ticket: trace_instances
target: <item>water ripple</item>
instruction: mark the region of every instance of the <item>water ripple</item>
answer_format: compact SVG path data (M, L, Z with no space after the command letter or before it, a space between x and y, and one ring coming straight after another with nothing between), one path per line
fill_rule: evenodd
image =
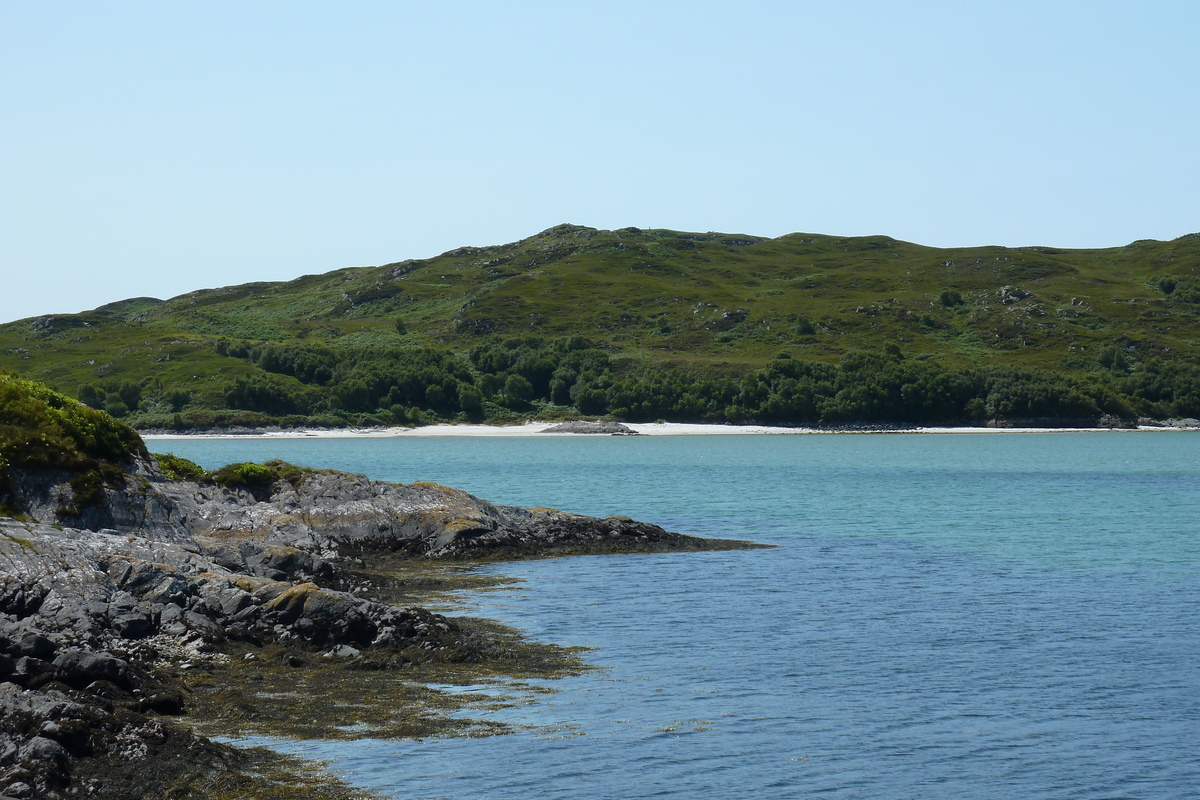
M175 451L204 463L277 457L399 480L434 479L501 501L636 516L694 534L749 537L786 546L778 550L660 556L576 558L490 567L526 579L520 590L483 596L471 611L500 619L544 640L597 647L588 657L605 670L559 682L560 692L496 714L531 729L509 736L475 740L290 744L299 752L330 760L353 781L404 798L796 798L1162 799L1193 796L1200 781L1200 437L1136 435L777 437L516 441L325 440L293 442L182 443Z

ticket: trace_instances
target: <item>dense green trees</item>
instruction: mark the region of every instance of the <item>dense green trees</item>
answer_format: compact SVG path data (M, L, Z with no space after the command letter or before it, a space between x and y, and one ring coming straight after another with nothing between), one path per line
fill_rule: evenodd
M442 419L499 419L530 413L573 413L627 420L832 425L855 423L962 424L992 420L1038 420L1085 423L1107 413L1125 419L1200 415L1200 367L1168 360L1133 361L1118 347L1100 352L1093 372L1068 374L1009 367L949 369L927 360L905 358L897 347L878 353L850 352L837 364L802 361L783 354L763 367L739 372L663 367L611 356L607 350L582 337L552 340L530 337L491 340L462 355L434 349L348 349L335 351L303 345L222 343L222 351L260 369L254 375L237 377L224 386L222 397L228 412L176 413L174 425L223 424L221 414L233 415L244 424L262 424L261 418L285 424L421 424ZM80 388L80 397L106 406L111 400L139 403L138 394L123 384ZM152 386L147 396L177 412L190 399ZM258 414L260 421L236 414Z

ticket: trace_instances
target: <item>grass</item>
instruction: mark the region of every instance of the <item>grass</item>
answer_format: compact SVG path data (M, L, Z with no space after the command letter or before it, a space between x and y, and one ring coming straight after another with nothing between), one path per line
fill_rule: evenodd
M850 351L878 352L895 343L908 358L930 359L946 367L1014 366L1077 374L1094 367L1091 354L1116 344L1136 359L1162 355L1196 364L1200 359L1200 307L1188 293L1200 273L1200 234L1105 249L1065 250L1046 247L932 248L879 236L846 238L800 233L770 239L734 234L625 229L610 232L562 224L510 245L458 249L431 259L340 270L279 283L257 283L194 292L165 301L141 298L74 315L55 315L0 325L0 370L33 377L71 395L84 383L130 381L188 391L187 410L224 408L223 391L236 378L263 374L245 360L216 353L218 339L302 343L340 348L439 348L461 353L496 336L587 336L647 364L688 364L712 371L762 366L779 353L834 364ZM963 304L947 306L942 297L955 292ZM294 378L271 376L299 390Z

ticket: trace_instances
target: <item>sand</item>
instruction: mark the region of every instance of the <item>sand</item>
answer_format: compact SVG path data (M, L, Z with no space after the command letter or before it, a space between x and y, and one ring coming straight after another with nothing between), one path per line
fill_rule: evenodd
M158 440L201 438L261 438L266 439L339 438L456 437L594 436L598 434L558 433L542 433L557 422L530 422L518 425L441 424L412 428L293 429L242 433L144 434L143 439ZM696 435L867 435L886 433L967 434L1056 433L1072 432L1109 433L1110 429L1090 428L997 428L975 427L917 427L909 429L854 429L838 430L752 425L661 423L624 423L638 434L657 436ZM1136 429L1157 431L1181 429L1146 426ZM1133 429L1117 429L1117 433Z

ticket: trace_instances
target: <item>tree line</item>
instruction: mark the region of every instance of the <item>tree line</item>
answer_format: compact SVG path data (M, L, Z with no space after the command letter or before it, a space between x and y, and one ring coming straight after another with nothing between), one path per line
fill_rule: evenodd
M261 370L226 384L221 399L225 409L187 407L190 396L150 388L171 409L173 427L205 427L224 424L281 424L362 425L420 424L440 420L496 420L538 412L607 416L625 420L796 425L835 425L853 423L966 424L994 420L1047 420L1088 422L1107 414L1124 419L1200 416L1200 367L1164 358L1135 361L1121 351L1101 352L1091 371L1070 373L1012 367L947 368L932 362L905 358L896 346L879 353L853 352L835 364L805 361L782 354L763 367L735 374L698 368L657 366L621 358L588 338L578 336L548 341L531 337L488 341L463 354L435 349L338 349L295 343L218 342L218 353L244 360ZM81 387L79 397L90 405L135 408L141 391L135 384Z

